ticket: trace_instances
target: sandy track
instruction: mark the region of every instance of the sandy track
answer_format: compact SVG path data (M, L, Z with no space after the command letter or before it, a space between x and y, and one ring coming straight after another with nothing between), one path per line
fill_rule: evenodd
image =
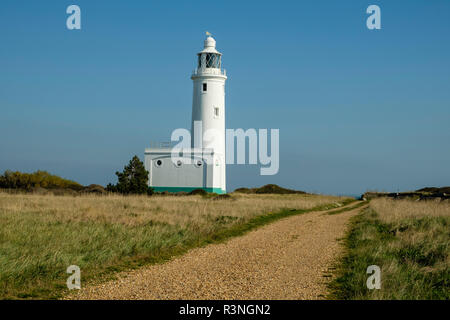
M186 254L164 264L153 265L129 272L119 274L118 279L99 285L86 287L68 298L77 299L322 299L327 293L326 284L329 279L329 269L342 250L338 240L344 236L349 218L357 213L361 208L333 215L329 215L324 212L314 212L283 219L221 244L215 244L192 250Z

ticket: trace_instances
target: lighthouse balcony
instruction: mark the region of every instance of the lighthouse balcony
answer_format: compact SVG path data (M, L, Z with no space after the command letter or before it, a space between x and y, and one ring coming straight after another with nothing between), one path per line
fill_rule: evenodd
M226 76L226 71L224 68L223 70L219 68L198 68L193 71L192 76L205 75L215 75Z

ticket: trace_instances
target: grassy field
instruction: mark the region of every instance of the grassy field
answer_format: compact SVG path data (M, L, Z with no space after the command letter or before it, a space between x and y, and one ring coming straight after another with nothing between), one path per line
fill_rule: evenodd
M162 262L191 248L226 239L243 233L258 226L283 217L308 211L336 207L349 202L349 198L309 195L232 194L231 199L216 200L199 196L120 196L116 195L102 196L64 196L0 193L0 298L58 298L67 290L65 284L67 277L66 270L69 265L76 265L81 268L82 286L89 282L107 279L115 272L149 263Z
M450 299L450 202L398 200L381 198L370 201L370 207L353 219L351 230L346 238L347 252L341 264L338 268L339 275L331 286L333 293L332 297L340 299ZM366 281L369 276L365 271L369 265L378 265L381 269L381 289L369 290L366 286Z

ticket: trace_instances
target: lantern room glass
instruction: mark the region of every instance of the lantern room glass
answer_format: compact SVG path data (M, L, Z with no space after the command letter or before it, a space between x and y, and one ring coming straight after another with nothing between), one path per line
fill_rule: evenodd
M221 55L216 53L203 53L198 55L198 68L216 68L220 69L221 67Z

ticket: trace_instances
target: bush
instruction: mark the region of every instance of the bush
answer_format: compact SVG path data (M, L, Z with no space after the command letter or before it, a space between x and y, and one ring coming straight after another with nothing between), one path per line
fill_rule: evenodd
M104 194L106 193L105 189L103 186L95 184L92 184L83 188L82 192L87 193Z
M281 187L275 184L268 184L258 188L239 188L234 191L238 193L255 194L304 194L307 192L288 189Z
M206 196L208 193L203 189L197 189L193 190L188 194L193 195L199 195Z
M83 186L73 181L61 178L61 177L51 174L45 171L41 171L39 170L33 173L22 173L18 171L14 172L8 170L2 175L0 175L0 188L11 189L20 189L30 191L34 189L42 188L47 189L70 189L75 191L79 191L83 189Z
M149 172L145 168L143 162L135 155L130 161L128 165L124 167L123 172L115 172L118 178L118 182L116 185L108 184L106 190L110 192L117 192L123 194L145 194L152 195L154 192L153 188L148 186L148 176Z
M220 194L215 196L211 199L214 200L230 200L234 199L231 195L227 194Z

